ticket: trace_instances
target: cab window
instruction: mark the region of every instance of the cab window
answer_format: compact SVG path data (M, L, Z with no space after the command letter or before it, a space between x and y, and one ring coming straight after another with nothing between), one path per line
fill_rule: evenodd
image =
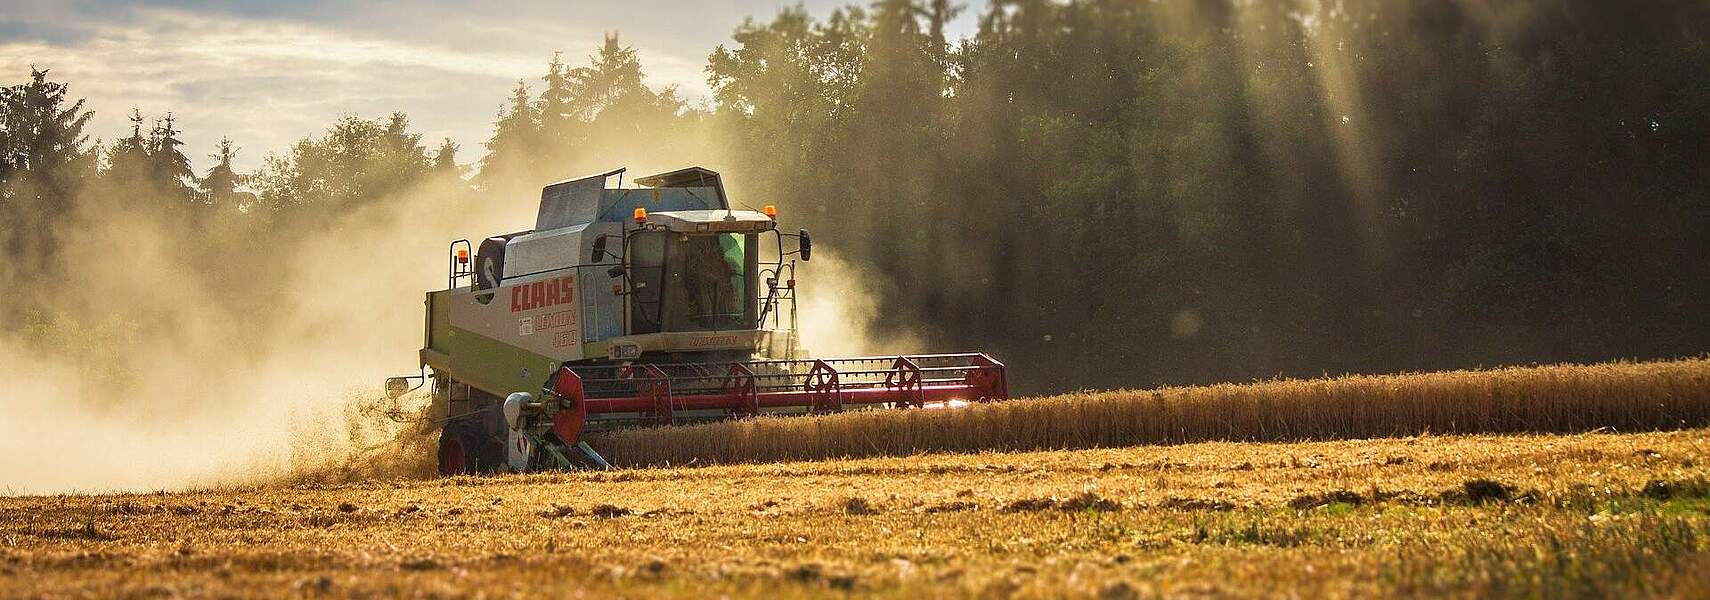
M672 234L666 244L667 267L662 299L665 306L662 331L698 331L748 329L752 326L746 322L748 290L745 274L748 252L745 236L736 234L694 235Z

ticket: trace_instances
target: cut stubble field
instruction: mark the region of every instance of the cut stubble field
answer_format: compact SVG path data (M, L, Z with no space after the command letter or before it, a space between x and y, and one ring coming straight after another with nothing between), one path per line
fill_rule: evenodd
M1710 430L1657 433L1432 437L1296 443L1202 443L1163 447L920 456L432 480L320 484L154 494L0 498L0 587L8 596L259 595L468 595L813 597L826 595L1032 597L1242 596L1631 595L1710 595Z

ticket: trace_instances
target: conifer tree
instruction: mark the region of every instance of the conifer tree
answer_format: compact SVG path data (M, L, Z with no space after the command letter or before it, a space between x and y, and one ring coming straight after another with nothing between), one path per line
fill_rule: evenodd
M421 141L422 134L410 132L408 116L401 112L394 112L388 118L383 130L380 134L375 155L376 186L385 190L399 189L421 179L430 170L431 162Z
M148 141L148 181L174 201L179 200L190 201L195 179L189 160L182 151L183 142L176 136L182 132L175 128L175 116L169 112L157 121Z
M93 167L93 154L89 146L89 137L83 130L94 113L83 109L85 101L80 98L66 107L68 85L47 80L48 70L32 69L30 83L0 88L0 181L10 181L16 176L27 173L64 180L55 182L55 188L68 181L86 176Z
M48 70L32 68L29 83L0 88L0 225L0 248L11 258L0 270L0 274L16 272L25 276L50 270L56 259L58 249L54 230L73 209L74 193L96 173L96 153L83 130L94 113L84 110L84 100L70 101L67 84L47 80Z
M431 172L438 174L453 174L461 177L464 168L457 163L456 153L459 149L458 145L449 138L444 138L441 144L433 154Z
M491 138L484 144L489 153L483 158L477 180L484 187L532 184L536 178L538 166L537 155L540 148L540 121L538 113L531 101L528 87L524 81L518 80L509 102L500 112Z
M589 66L576 68L569 73L576 106L588 119L594 119L606 108L629 97L649 93L643 82L641 65L635 49L621 44L617 33L606 34L598 54L589 57Z
M110 178L128 179L133 182L141 180L149 168L150 141L143 131L144 119L139 109L133 107L132 114L128 119L131 124L131 132L129 136L118 140L111 146L106 149L105 158L106 175Z
M549 65L547 74L541 78L546 83L537 105L540 128L540 138L548 153L556 159L576 143L579 126L588 115L580 113L576 105L576 95L573 89L575 84L571 72L561 60L561 53L554 53Z
M215 153L209 156L217 162L199 182L199 199L201 203L217 211L235 211L243 209L237 188L243 183L243 178L234 171L232 164L237 150L229 138L222 138L217 145Z

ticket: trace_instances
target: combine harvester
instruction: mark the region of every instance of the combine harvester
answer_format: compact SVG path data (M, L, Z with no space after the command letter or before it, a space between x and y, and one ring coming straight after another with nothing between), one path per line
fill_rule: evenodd
M813 250L808 232L780 233L773 205L758 211L732 209L717 172L693 167L634 180L643 188L622 189L623 169L545 186L533 230L450 244L448 289L427 292L422 375L388 379L386 389L393 397L431 382L433 423L443 423L437 455L441 475L610 465L581 439L586 432L773 414L828 413L863 407L921 408L931 404L1008 398L1004 365L980 353L809 359L796 334L796 257L807 262ZM796 249L785 251L785 238L791 238Z

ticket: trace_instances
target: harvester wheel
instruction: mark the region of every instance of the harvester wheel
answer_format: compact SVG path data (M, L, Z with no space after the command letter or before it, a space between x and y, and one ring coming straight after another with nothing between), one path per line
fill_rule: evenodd
M447 423L441 434L438 450L438 470L441 476L488 473L498 468L500 459L497 454L498 445L484 435L478 422L465 419L457 419Z

